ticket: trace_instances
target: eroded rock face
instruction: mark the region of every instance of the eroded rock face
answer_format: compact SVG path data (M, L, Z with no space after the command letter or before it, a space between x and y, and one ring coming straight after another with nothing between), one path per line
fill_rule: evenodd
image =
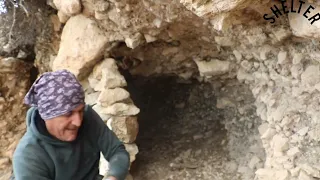
M27 109L23 103L23 99L30 85L30 73L31 65L27 64L20 60L13 58L6 58L0 57L0 117L1 115L0 124L0 170L3 170L9 168L11 164L11 159L16 146L20 139L23 135L26 127L25 122L25 114Z

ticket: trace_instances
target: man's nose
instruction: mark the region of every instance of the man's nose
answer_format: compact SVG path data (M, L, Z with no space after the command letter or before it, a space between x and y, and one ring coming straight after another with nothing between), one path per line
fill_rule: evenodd
M72 118L72 124L78 127L80 127L82 122L82 118L80 113L75 113Z

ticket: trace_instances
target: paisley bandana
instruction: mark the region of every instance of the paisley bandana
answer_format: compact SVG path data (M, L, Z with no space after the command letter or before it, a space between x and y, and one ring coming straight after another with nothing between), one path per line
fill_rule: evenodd
M37 107L39 111L40 116L45 120L52 119L52 118L67 114L81 104L84 104L84 92L82 86L74 75L70 72L66 70L59 70L52 72L47 72L41 75L34 83L26 95L24 99L25 104Z

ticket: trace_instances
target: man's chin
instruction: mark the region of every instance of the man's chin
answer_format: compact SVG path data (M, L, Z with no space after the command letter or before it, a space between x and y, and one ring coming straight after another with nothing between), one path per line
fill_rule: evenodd
M70 142L74 141L75 140L76 140L78 133L78 131L74 132L73 132L68 135L69 136L65 138L65 141Z

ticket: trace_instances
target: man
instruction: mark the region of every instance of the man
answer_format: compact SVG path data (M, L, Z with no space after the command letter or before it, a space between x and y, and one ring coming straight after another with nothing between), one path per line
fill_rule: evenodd
M32 106L27 113L27 131L19 143L14 153L13 160L13 169L15 180L92 180L103 179L99 174L99 161L101 152L109 163L109 170L105 178L111 180L124 180L128 172L130 162L129 155L124 146L115 135L105 124L96 112L84 102L84 92L81 85L73 74L66 70L60 70L58 71L45 73L34 83L25 97L25 103Z

